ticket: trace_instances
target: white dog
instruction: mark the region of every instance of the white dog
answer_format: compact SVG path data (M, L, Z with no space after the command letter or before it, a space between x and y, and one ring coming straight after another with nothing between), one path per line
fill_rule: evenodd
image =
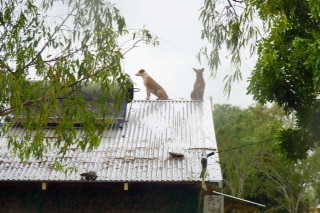
M140 69L138 73L136 73L136 76L140 76L143 78L144 84L145 86L147 91L147 95L146 99L149 100L151 95L152 94L153 94L159 98L156 99L160 100L164 100L168 99L168 96L165 90L154 80L151 77L144 69Z

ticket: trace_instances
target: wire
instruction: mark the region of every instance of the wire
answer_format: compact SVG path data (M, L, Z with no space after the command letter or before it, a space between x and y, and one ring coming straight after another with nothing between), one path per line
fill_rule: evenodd
M241 146L235 147L228 149L220 151L215 152L217 153L226 152L234 150L239 149L246 147L251 146L258 144L264 143L272 141L276 139L278 139L281 137L275 137L277 138L268 139L266 140L253 143Z

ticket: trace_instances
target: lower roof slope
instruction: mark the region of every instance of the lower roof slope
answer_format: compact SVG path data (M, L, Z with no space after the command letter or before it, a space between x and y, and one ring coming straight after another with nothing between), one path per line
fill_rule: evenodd
M50 151L42 161L31 159L26 163L21 163L7 147L8 136L0 137L0 181L79 181L81 173L92 171L96 173L97 177L95 181L118 182L201 182L200 174L202 170L201 159L208 154L218 150L215 135L210 102L204 102L179 100L153 101L135 100L127 105L126 121L122 128L111 129L103 135L100 146L92 152L83 152L79 150L69 149L63 161L66 165L78 167L78 172L67 175L63 173L50 169L56 152ZM208 158L206 181L210 182L221 183L222 179L218 153ZM14 127L8 135L19 137L23 136L24 132L22 127ZM44 129L47 138L54 137L54 129ZM171 158L169 152L184 154L184 158Z

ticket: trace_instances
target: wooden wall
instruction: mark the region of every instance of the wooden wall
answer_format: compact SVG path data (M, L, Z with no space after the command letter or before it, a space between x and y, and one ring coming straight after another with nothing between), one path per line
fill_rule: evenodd
M59 212L71 213L75 212L102 213L106 212L109 213L124 212L128 213L175 212L197 212L200 188L194 185L182 184L139 183L135 183L129 184L129 191L123 191L123 183L114 183L90 182L84 181L75 183L49 182L45 191L41 189L41 182L0 182L0 212L12 213L17 212L21 213L26 212L31 213L46 212L44 213Z

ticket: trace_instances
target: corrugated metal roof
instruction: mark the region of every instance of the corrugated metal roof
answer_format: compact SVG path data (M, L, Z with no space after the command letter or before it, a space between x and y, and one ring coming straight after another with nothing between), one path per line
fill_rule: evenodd
M201 165L201 160L203 156L217 149L210 102L203 102L180 100L152 101L135 100L128 104L126 120L122 128L111 129L102 136L101 145L95 150L91 152L82 152L78 150L69 150L63 161L70 166L78 167L78 171L67 176L63 173L50 169L55 155L53 151L48 153L42 161L30 160L26 163L19 162L7 148L7 137L0 137L0 181L79 181L81 173L92 171L96 172L98 181L135 182L191 182L200 181ZM221 183L222 177L218 153L208 158L207 172L208 171L207 181ZM9 134L20 137L24 134L22 127L14 127ZM184 158L180 159L170 158L169 152L183 153ZM48 138L54 137L54 129L47 129L45 133Z

